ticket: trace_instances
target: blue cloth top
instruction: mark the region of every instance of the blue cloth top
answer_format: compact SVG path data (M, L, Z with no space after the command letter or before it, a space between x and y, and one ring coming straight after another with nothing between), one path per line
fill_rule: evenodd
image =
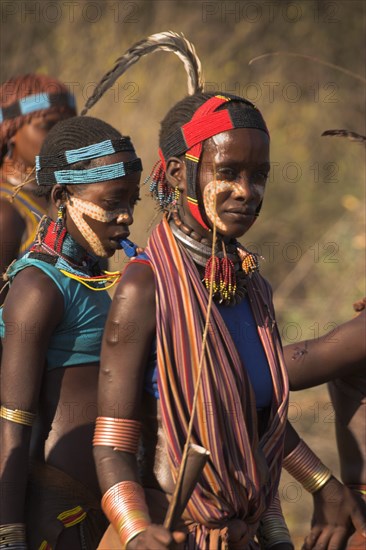
M100 292L92 291L79 282L64 275L54 266L38 259L29 258L27 254L14 263L8 271L11 280L22 270L31 266L38 268L51 278L61 293L64 301L64 316L50 339L47 355L47 370L63 367L99 362L103 331L111 301L110 297L106 291ZM6 338L6 328L3 318L1 308L0 313L0 334L2 338Z
M258 333L257 326L250 305L249 301L246 297L240 303L233 307L228 307L223 305L217 304L220 313L233 340L239 354L242 362L245 367L255 394L257 409L265 408L270 406L272 401L273 385L268 362Z
M216 305L235 344L243 365L246 369L247 373L255 394L257 409L265 408L270 406L272 401L273 387L272 379L267 358L264 351L258 332L257 327L248 299L246 298L233 307L216 304ZM156 339L152 344L148 365L146 368L145 375L144 390L157 399L159 398L158 385ZM144 253L136 257L140 259L148 260L148 256Z

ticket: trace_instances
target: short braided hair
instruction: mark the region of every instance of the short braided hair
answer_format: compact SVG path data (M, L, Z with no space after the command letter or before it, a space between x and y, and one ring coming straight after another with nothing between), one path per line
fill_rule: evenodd
M43 143L40 153L40 157L45 156L56 157L62 152L87 146L109 139L117 139L123 137L119 131L107 123L97 118L86 116L77 116L59 122L50 130ZM99 159L90 159L71 164L69 169L78 170L82 170L94 167L99 165ZM34 191L37 196L43 196L49 199L52 190L52 186L40 186ZM62 167L55 166L46 170L52 172Z

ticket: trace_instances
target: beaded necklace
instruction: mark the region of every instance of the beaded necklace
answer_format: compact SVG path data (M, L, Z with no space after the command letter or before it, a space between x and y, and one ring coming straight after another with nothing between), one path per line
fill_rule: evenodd
M210 290L212 269L214 271L213 278L213 295L216 302L226 305L236 305L243 299L246 294L246 284L247 278L251 276L253 272L259 270L258 257L254 254L246 250L236 239L226 244L221 240L221 250L219 245L216 246L215 255L212 256L211 242L206 238L202 237L180 219L178 212L173 210L170 225L172 232L176 238L187 251L195 263L202 268L204 268L204 275L202 281L208 290Z
M90 254L78 243L73 238L66 230L67 229L48 217L44 216L39 225L35 242L31 249L28 257L41 260L55 266L62 274L79 282L91 290L96 291L107 290L117 283L120 278L121 272L117 272L101 271L99 264L98 259Z

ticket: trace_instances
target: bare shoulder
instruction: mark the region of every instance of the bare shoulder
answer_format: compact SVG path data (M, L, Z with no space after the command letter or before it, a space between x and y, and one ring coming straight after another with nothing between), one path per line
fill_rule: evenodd
M120 288L128 289L131 292L138 293L142 293L145 298L149 296L155 296L155 279L153 270L150 264L130 261L123 273L120 284Z
M126 267L113 298L112 304L107 321L104 336L104 340L107 345L115 344L114 338L117 331L119 335L118 344L126 344L125 340L120 338L121 334L121 327L125 327L126 333L138 327L139 336L144 339L150 337L155 331L156 326L155 321L155 288L154 273L149 265L136 262L132 262Z
M150 265L138 262L132 262L126 267L118 286L113 301L115 303L122 300L125 307L135 307L140 305L144 305L144 309L155 306L155 282L154 273Z
M57 286L47 274L35 267L29 266L18 273L14 278L4 304L4 308L3 317L5 321L9 318L23 319L24 318L30 318L37 320L44 318L46 322L48 318L58 322L63 313L64 303L62 295Z

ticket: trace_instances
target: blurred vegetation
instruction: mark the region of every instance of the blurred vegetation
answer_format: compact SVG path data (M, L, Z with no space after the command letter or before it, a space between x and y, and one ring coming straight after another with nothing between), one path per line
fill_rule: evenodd
M365 48L364 39L366 3L361 0L284 2L280 0L229 1L213 2L155 0L111 1L2 1L1 80L26 72L43 72L56 76L68 84L76 96L80 110L96 83L131 44L151 33L168 30L182 32L194 43L203 65L207 88L244 94L261 109L270 128L272 145L272 171L260 218L243 241L263 255L262 270L273 285L279 323L285 343L318 336L352 316L352 302L364 296L365 246L364 210L365 176L365 148L362 144L339 138L320 137L324 129L345 128L365 135ZM173 55L162 52L143 59L118 81L89 114L103 118L125 133L130 134L143 161L145 178L156 160L159 123L169 108L186 94L186 76L180 61ZM144 187L131 235L141 244L145 243L157 212ZM357 78L308 59L281 55L263 58L249 65L250 59L275 51L308 55L345 68L362 78ZM294 532L299 541L309 517L300 503L291 511L285 504ZM325 390L321 388L311 402L327 403ZM330 462L334 461L334 444L327 451ZM310 423L318 435L323 436L318 424ZM303 427L303 433L311 432L308 421ZM119 254L113 265L124 263ZM327 428L325 437L332 437Z

